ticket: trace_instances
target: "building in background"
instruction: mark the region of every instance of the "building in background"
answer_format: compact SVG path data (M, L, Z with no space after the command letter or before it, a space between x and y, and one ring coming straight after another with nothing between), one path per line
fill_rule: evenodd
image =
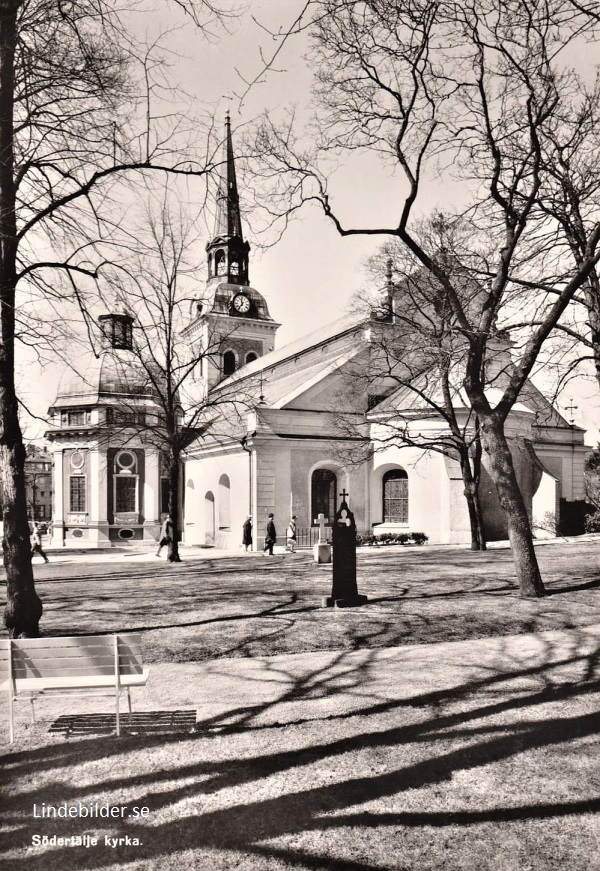
M46 446L42 447L29 443L26 447L25 471L26 493L28 516L29 520L44 521L48 522L52 517L53 491L53 480L52 455Z

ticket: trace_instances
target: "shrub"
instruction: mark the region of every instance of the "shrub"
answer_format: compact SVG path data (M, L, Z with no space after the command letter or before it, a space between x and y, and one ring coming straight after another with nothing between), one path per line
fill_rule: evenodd
M593 514L587 514L584 521L585 525L585 532L589 533L594 532L600 532L600 509Z

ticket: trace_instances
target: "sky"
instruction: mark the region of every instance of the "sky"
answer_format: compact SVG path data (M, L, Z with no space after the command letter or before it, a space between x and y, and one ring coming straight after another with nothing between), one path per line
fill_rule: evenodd
M277 59L276 69L252 87L240 104L239 96L247 89L243 80L252 81L261 69L261 51L268 55L275 44L265 27L274 32L287 29L303 3L299 0L248 0L239 17L229 19L226 30L217 30L207 39L190 24L165 14L167 5L160 2L152 16L133 20L133 27L150 38L162 31L170 53L171 73L192 96L222 120L229 106L235 141L240 142L244 129L266 110L277 114L294 105L300 113L307 111L310 98L311 73L303 56L308 46L301 36L290 39ZM277 337L277 347L296 339L345 313L355 292L367 286L364 260L376 250L383 238L357 237L341 238L318 209L307 208L276 243L261 249L253 235L252 214L248 214L245 229L251 245L250 282L265 297L272 317L281 324ZM402 194L400 178L389 168L372 159L358 166L349 161L339 168L332 188L336 205L343 217L359 217L362 227L397 218L397 206ZM38 372L30 359L21 372L20 386L26 402L41 418L54 398L62 366L48 365ZM564 408L572 399L577 408L572 415L576 424L589 428L588 443L593 445L599 438L600 405L596 385L582 382L569 387L562 403ZM446 205L461 193L447 180L442 187L437 181L425 192L423 211ZM37 440L44 430L42 421L29 421L26 435ZM207 238L200 241L199 261L203 263L203 249L210 232L210 216L207 216Z

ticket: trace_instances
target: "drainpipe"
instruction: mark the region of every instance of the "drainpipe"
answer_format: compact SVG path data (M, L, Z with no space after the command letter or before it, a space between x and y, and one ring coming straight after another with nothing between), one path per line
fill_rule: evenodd
M254 548L255 536L255 520L252 509L253 476L252 465L252 450L247 447L247 439L256 436L256 431L254 431L246 434L240 441L243 450L247 452L249 457L249 497L248 510L247 514L252 518L253 546Z

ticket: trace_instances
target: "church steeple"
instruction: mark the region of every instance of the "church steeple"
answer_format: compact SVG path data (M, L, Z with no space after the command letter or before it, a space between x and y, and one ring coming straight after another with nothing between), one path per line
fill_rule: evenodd
M243 238L239 201L229 111L225 119L225 137L223 145L223 159L217 197L215 223L213 238L206 246L208 262L208 280L223 282L245 286L249 286L248 271L248 257L250 246Z

